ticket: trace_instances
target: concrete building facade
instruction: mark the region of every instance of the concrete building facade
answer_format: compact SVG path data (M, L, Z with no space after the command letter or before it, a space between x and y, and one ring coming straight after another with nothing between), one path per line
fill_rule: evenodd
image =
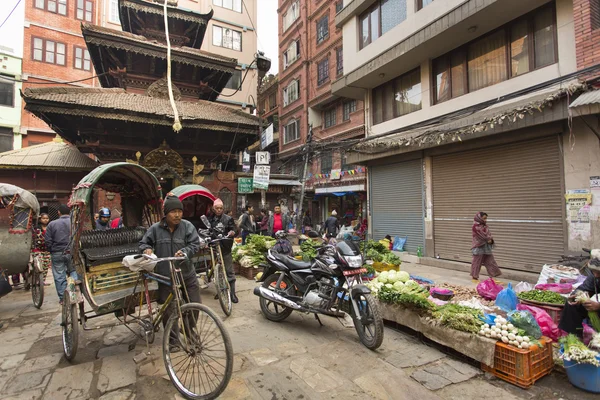
M0 47L0 152L21 148L21 134L20 130L21 120L21 100L19 93L22 87L21 79L22 75L22 59L14 55L13 49Z
M407 1L346 0L335 21L343 31L344 75L333 83L333 94L365 101L366 141L354 147L350 162L369 166L370 233L378 240L386 234L408 237L406 249L413 254L420 250L434 260L447 260L467 269L470 261L471 226L475 212L486 211L498 245L496 256L502 267L535 272L546 262L556 262L562 254L599 242L600 193L595 179L600 173L600 153L598 149L598 93L594 91L599 71L596 55L598 12L590 1L565 0L499 1L453 0Z

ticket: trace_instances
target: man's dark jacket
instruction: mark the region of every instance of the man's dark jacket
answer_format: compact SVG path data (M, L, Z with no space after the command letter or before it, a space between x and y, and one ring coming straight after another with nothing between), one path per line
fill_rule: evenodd
M69 247L71 236L71 220L69 215L62 215L60 218L49 223L44 236L47 250L52 253L61 253L70 250Z
M186 220L182 220L180 224L176 226L175 230L171 233L169 229L165 217L160 222L156 223L149 228L139 244L141 253L147 249L153 249L154 254L159 258L168 257L173 257L177 251L181 250L188 256L188 261L180 264L184 275L196 274L189 261L198 251L200 246L198 234L193 224ZM156 272L162 275L170 276L169 266L168 262L157 263Z
M237 236L238 232L234 219L226 214L222 214L220 217L213 213L209 220L211 224L212 228L216 228L219 222L223 225L222 232L224 238L230 231L234 231ZM230 240L226 240L221 242L221 248L223 255L230 254L232 249L233 243L233 238Z
M248 212L244 212L239 226L240 230L251 233L254 233L255 229L250 216Z

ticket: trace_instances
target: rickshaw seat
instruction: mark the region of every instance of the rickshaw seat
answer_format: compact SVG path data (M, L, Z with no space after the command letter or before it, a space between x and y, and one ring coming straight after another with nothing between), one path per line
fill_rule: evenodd
M125 227L123 228L113 229L105 231L99 231L89 230L82 232L80 239L80 250L85 256L87 267L121 261L125 256L139 253L139 242L143 237L147 229L143 227L131 228Z

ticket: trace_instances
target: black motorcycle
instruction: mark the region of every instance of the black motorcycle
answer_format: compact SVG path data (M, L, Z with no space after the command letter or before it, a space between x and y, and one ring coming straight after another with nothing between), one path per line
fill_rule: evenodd
M318 314L340 318L344 318L349 313L362 343L371 350L377 349L382 343L384 334L383 323L378 306L369 289L363 284L361 274L366 272L360 250L354 242L343 241L333 245L326 245L319 248L317 258L311 262L300 261L268 250L267 262L260 280L262 284L254 289L254 294L258 296L262 313L269 320L278 322L284 320L294 311L313 313L319 322Z

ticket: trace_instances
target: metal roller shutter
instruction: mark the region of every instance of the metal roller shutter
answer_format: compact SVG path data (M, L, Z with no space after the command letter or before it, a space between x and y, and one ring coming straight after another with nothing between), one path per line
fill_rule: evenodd
M556 262L564 250L564 229L561 160L557 136L537 140L433 157L433 206L435 253L439 258L471 262L471 228L476 212L483 211L489 214L488 222L496 243L494 254L499 265L505 268L539 272L544 263Z
M379 240L387 235L407 237L405 250L415 254L419 245L424 249L423 173L422 159L410 161L382 166L374 166L369 168L370 180L370 193L374 239Z

